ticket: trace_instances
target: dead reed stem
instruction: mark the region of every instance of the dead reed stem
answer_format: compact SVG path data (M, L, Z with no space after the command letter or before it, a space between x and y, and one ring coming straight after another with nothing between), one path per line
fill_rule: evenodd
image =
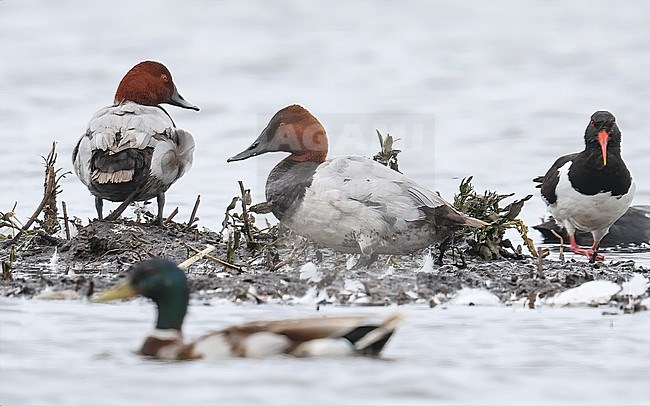
M192 227L194 222L196 221L196 213L197 213L200 202L201 195L198 195L196 200L189 220L186 227L185 228L186 230Z
M241 193L242 213L244 231L246 236L247 242L250 243L255 241L251 231L249 220L247 205L247 200L249 200L250 190L246 190L244 186L243 181L238 181Z
M70 232L68 215L67 210L67 206L65 201L62 201L62 207L64 219L64 224L66 235L66 239L70 241L71 236Z
M119 217L133 201L136 195L140 190L136 189L112 212L103 219L106 221L113 221L118 219Z
M164 220L164 224L167 224L171 222L173 218L177 215L179 211L178 207L176 207L172 213Z
M208 254L204 254L204 258L208 259L216 263L225 267L236 271L240 273L241 272L243 271L242 268L215 257L212 256ZM184 242L181 243L187 248L197 253L201 253L201 250L198 249Z

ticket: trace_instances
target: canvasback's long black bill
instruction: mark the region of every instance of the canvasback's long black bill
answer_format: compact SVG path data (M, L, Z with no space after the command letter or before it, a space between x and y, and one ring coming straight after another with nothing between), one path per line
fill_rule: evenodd
M239 161L243 160L263 154L267 152L272 152L276 150L270 148L267 135L266 134L266 128L260 135L255 142L254 142L245 150L236 155L231 157L227 159L227 162Z
M174 90L168 104L174 105L182 108L191 109L197 111L201 110L200 109L199 107L185 100L179 93L176 87L177 86L174 86Z

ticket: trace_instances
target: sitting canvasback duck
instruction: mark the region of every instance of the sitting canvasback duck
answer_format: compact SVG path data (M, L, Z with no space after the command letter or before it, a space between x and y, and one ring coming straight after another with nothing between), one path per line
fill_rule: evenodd
M191 168L195 143L191 134L176 127L170 116L159 104L164 103L198 111L199 107L188 102L179 94L168 69L159 62L145 61L134 66L123 78L118 87L113 105L99 110L92 118L85 133L75 147L72 157L75 173L95 197L95 204L99 220L103 219L103 199L118 202L127 200L142 201L157 198L158 210L157 223L161 225L166 190Z
M379 355L401 320L400 314L391 315L378 322L363 316L319 317L250 323L234 326L208 334L190 343L184 343L182 333L182 324L187 311L189 299L189 289L186 275L175 263L162 259L152 259L132 265L126 280L121 284L100 294L94 301L102 302L141 295L153 300L157 307L158 313L155 329L146 339L140 351L142 355L163 359L184 360L207 358L240 357L260 358L280 354L304 356Z
M421 249L444 240L454 231L464 226L481 227L487 223L460 213L436 193L397 172L366 157L348 156L327 159L328 142L325 130L318 120L304 108L294 104L277 112L255 142L246 150L228 159L228 162L242 160L269 152L281 151L291 153L271 171L266 184L266 197L275 216L291 230L323 246L345 253L359 253L376 257L376 254L403 254Z
M636 186L630 173L621 156L621 134L613 114L607 111L597 111L592 115L584 135L585 147L583 151L563 156L557 159L545 175L533 179L541 190L541 194L556 222L566 229L569 237L571 252L589 257L589 262L601 261L605 258L597 252L602 238L607 234L614 223L629 209L635 193ZM579 246L574 235L578 229L592 234L593 242L591 248L584 249Z

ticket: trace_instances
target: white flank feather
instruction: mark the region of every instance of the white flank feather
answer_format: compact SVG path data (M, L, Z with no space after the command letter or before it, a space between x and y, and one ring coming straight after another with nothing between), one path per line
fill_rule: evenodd
M301 357L331 357L352 355L354 349L351 343L347 339L332 338L312 340L299 344L290 354Z
M283 335L266 332L259 332L246 337L241 344L244 350L245 356L251 358L262 358L285 352L291 345L291 340L287 337Z

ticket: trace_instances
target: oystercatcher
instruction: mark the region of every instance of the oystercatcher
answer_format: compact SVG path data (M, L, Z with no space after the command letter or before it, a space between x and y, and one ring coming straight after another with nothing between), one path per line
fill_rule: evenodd
M632 177L620 154L621 133L612 114L607 111L598 111L593 114L585 132L585 149L581 152L563 156L556 160L545 176L535 178L534 181L540 183L541 193L555 220L567 230L572 252L588 256L591 262L601 261L605 258L597 252L601 239L608 233L610 228L626 211L632 202L636 187ZM576 230L591 232L594 240L592 247L588 249L580 248L575 239Z

